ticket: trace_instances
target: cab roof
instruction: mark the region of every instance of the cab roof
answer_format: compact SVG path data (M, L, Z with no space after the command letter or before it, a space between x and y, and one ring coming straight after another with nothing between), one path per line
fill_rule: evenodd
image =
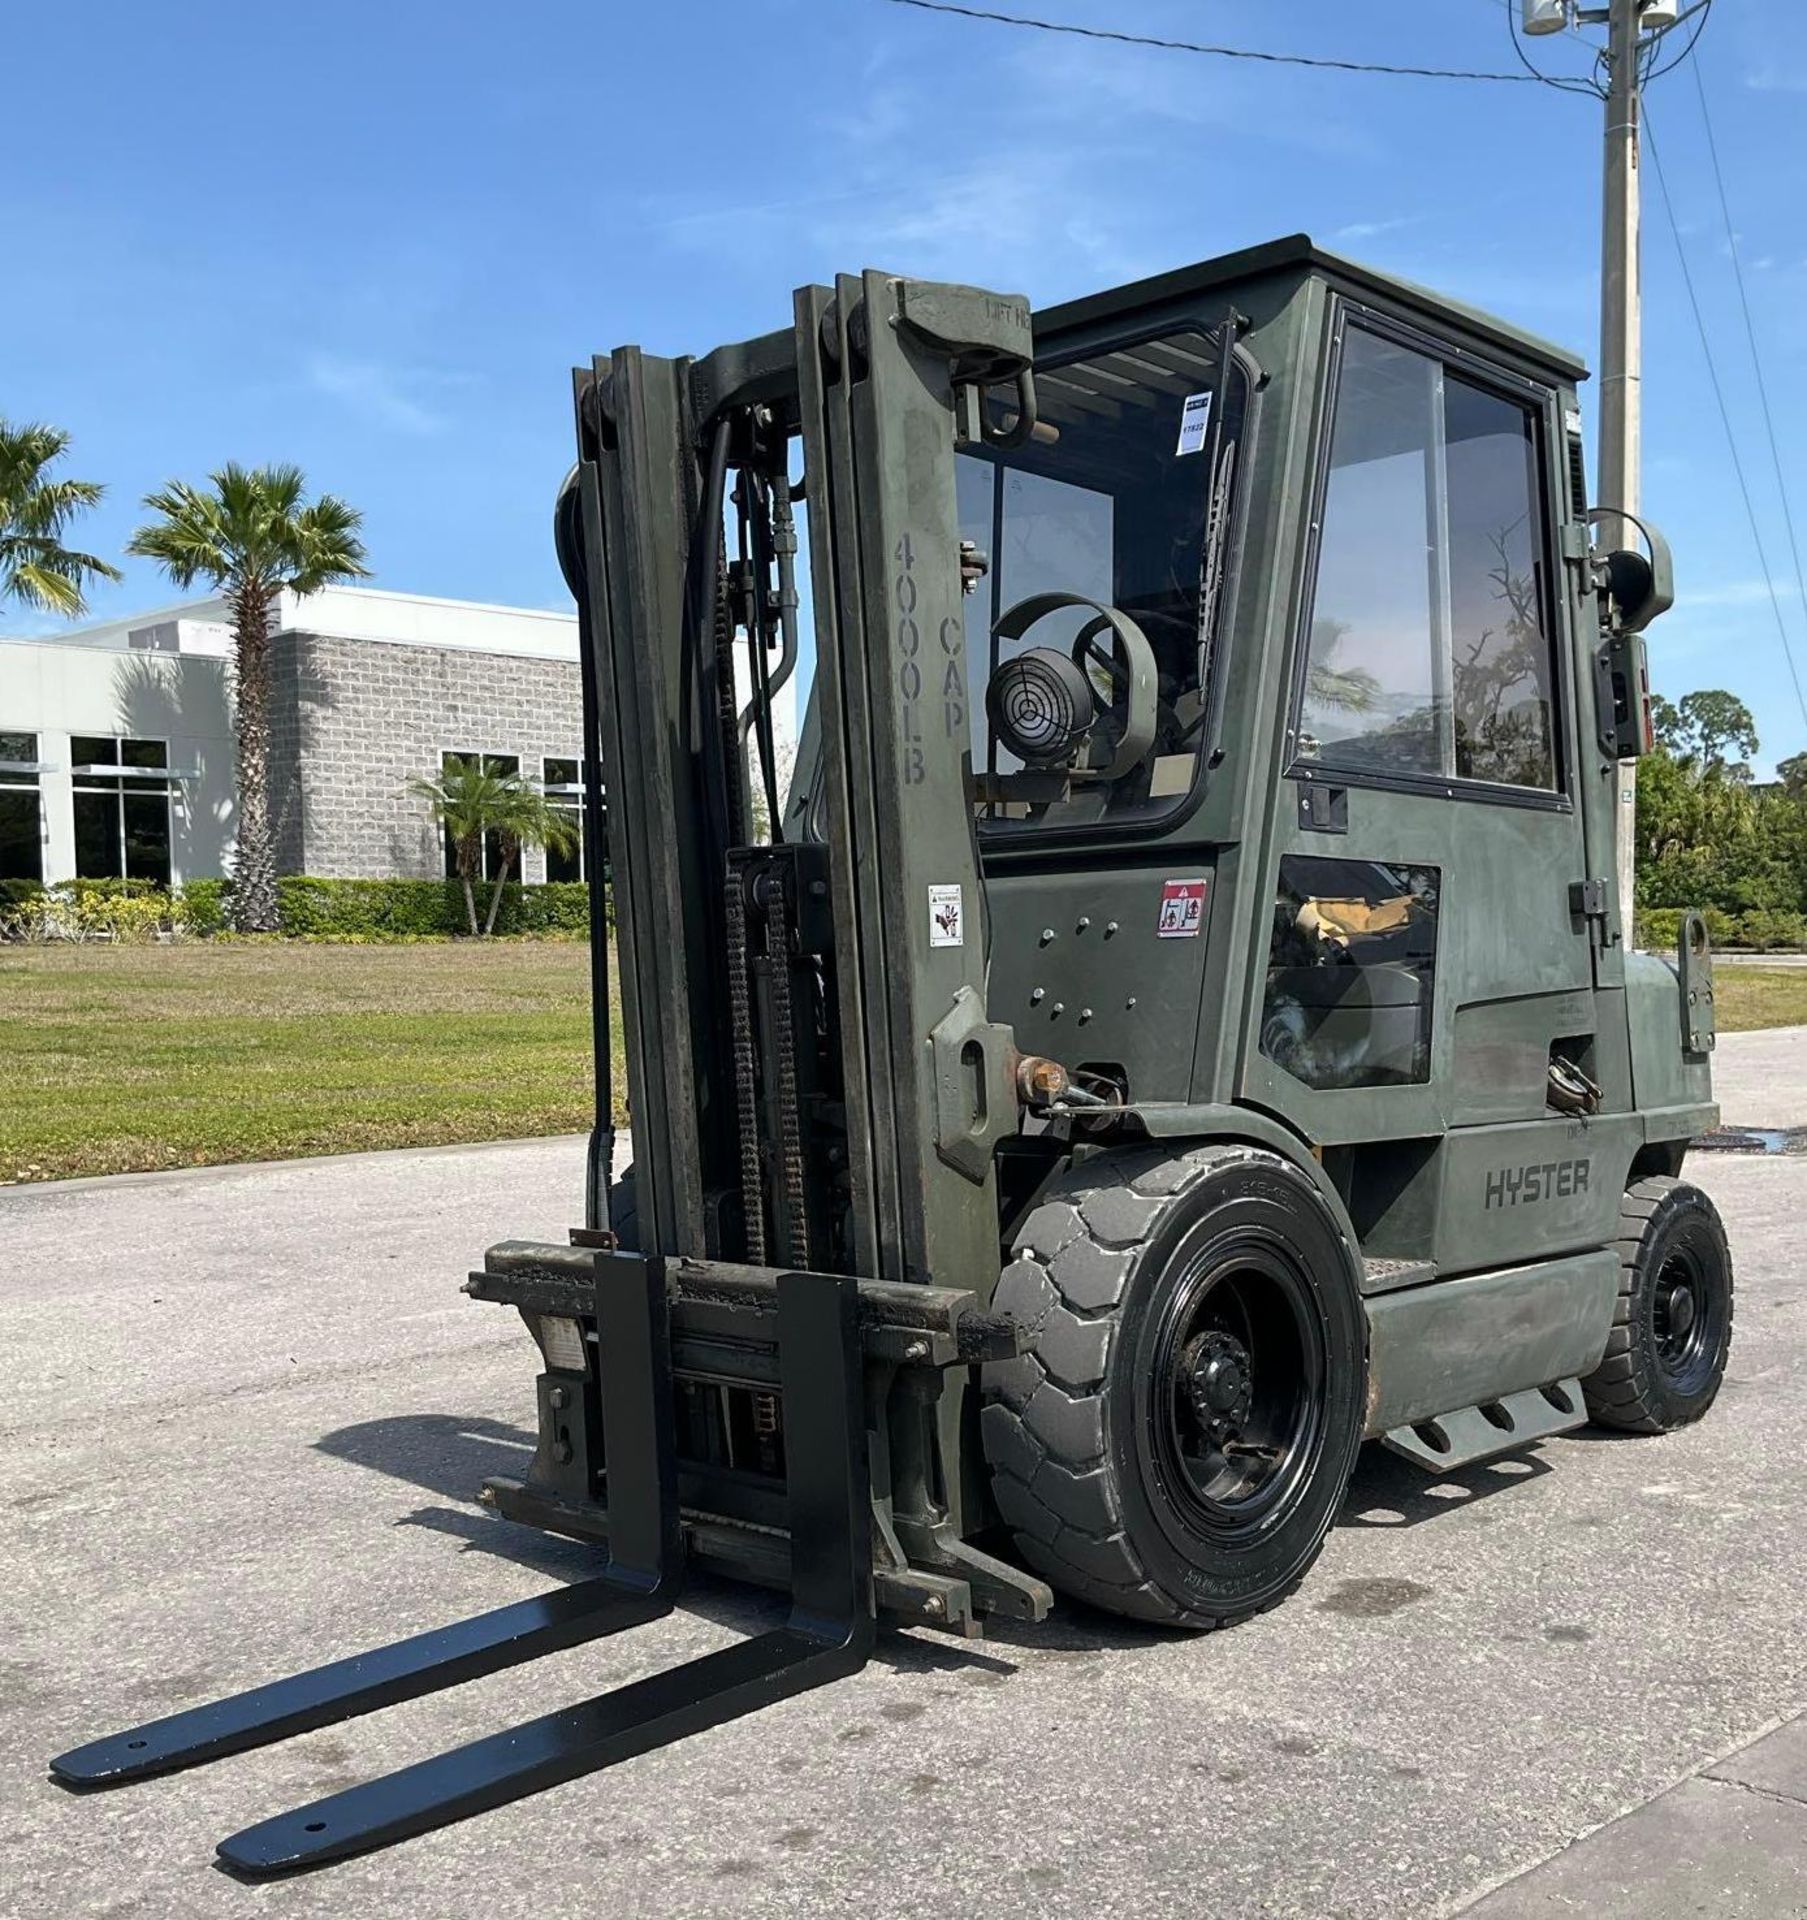
M1035 312L1036 326L1057 329L1088 323L1280 271L1314 273L1358 293L1371 293L1433 321L1456 322L1469 332L1502 347L1558 379L1579 381L1587 379L1586 363L1570 351L1484 311L1320 247L1307 235L1295 234Z

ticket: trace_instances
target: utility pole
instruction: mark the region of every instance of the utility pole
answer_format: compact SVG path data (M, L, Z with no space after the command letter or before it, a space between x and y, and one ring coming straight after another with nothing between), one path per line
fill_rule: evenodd
M1558 34L1573 25L1605 26L1608 34L1601 275L1600 422L1597 504L1604 512L1598 537L1605 548L1636 547L1641 534L1629 518L1640 512L1642 328L1641 323L1641 91L1638 44L1646 27L1661 32L1688 16L1676 0L1609 0L1606 6L1577 6L1574 0L1523 0L1523 30L1530 35ZM1617 764L1614 782L1615 847L1623 936L1629 945L1635 925L1636 760Z
M1638 65L1640 18L1647 0L1611 0L1607 10L1609 86L1606 103L1601 293L1599 505L1608 512L1599 533L1608 549L1638 544L1637 528L1618 514L1636 515L1640 509L1642 392L1640 141L1641 93ZM1624 759L1617 764L1614 786L1615 845L1623 938L1629 947L1634 934L1637 761Z

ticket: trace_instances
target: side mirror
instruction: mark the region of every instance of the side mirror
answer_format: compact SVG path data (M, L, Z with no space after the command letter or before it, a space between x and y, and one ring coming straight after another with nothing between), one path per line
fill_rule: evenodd
M1614 626L1640 634L1656 619L1672 608L1675 599L1673 561L1668 542L1655 526L1617 509L1596 508L1585 517L1591 523L1606 519L1627 521L1641 532L1649 552L1620 548L1595 556L1597 579L1615 614Z
M1640 633L1674 605L1673 567L1666 542L1653 531L1650 535L1653 550L1649 556L1627 549L1612 552L1606 559L1607 591L1622 626L1627 630Z
M1654 749L1646 652L1642 636L1646 628L1674 605L1673 561L1668 544L1656 527L1616 510L1597 509L1587 518L1627 520L1643 534L1648 553L1625 547L1594 556L1595 581L1607 607L1606 634L1595 658L1596 704L1600 745L1615 760L1636 759Z

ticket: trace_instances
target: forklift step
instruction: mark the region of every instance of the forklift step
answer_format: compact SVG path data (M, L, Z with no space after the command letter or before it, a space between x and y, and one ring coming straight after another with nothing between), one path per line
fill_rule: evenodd
M787 1479L791 1541L792 1610L786 1625L238 1832L220 1844L221 1862L250 1878L302 1870L430 1830L614 1763L859 1670L874 1644L871 1513L856 1283L836 1276L789 1272L777 1278L778 1355L791 1449ZM77 1748L52 1762L53 1777L72 1787L107 1786L199 1763L401 1701L667 1613L682 1579L665 1262L629 1254L598 1254L596 1304L609 1334L600 1344L610 1491L609 1565L600 1578Z
M1440 1474L1517 1450L1536 1441L1584 1425L1588 1417L1579 1381L1573 1378L1511 1394L1483 1404L1462 1408L1389 1431L1381 1437L1383 1445L1429 1471Z

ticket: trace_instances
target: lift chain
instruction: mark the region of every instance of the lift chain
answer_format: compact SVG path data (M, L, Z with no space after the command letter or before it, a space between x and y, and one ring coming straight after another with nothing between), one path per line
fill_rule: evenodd
M762 1265L766 1259L765 1212L757 1120L754 1045L742 873L732 868L727 876L725 894L725 927L727 938L733 1073L740 1157L741 1196L745 1225L746 1257L751 1264Z
M777 1060L780 1149L784 1208L787 1215L790 1263L807 1269L811 1265L810 1239L805 1197L804 1168L791 984L791 962L786 893L778 871L769 868L766 878L766 941L773 1022L773 1052Z

